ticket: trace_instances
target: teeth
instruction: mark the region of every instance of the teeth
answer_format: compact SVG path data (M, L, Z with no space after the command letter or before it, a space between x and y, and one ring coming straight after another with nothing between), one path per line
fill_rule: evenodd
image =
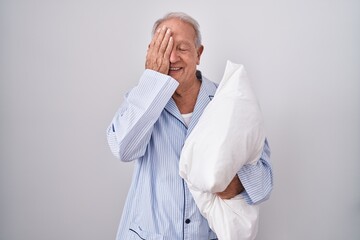
M172 67L171 69L170 67L170 70L175 71L181 69L179 68Z

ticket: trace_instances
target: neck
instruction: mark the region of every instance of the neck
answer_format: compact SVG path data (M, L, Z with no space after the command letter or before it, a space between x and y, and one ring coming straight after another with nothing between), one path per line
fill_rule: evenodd
M196 79L190 86L184 87L179 86L179 87L176 91L172 96L181 114L184 114L193 112L199 92L201 84L201 80Z

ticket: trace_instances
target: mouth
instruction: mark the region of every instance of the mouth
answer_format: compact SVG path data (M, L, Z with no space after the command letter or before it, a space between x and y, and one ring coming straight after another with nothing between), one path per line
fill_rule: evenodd
M169 73L175 73L182 69L181 67L170 67L169 69Z

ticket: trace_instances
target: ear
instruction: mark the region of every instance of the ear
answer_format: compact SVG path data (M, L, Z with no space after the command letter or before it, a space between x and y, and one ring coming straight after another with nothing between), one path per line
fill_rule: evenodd
M197 59L198 57L197 61L197 65L201 64L200 63L200 59L204 49L204 47L202 44L197 50Z

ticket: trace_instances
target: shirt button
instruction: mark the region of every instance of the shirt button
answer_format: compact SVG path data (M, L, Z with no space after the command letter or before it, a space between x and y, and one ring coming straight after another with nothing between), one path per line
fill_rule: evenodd
M190 219L186 219L185 222L187 224L188 224L192 221Z

